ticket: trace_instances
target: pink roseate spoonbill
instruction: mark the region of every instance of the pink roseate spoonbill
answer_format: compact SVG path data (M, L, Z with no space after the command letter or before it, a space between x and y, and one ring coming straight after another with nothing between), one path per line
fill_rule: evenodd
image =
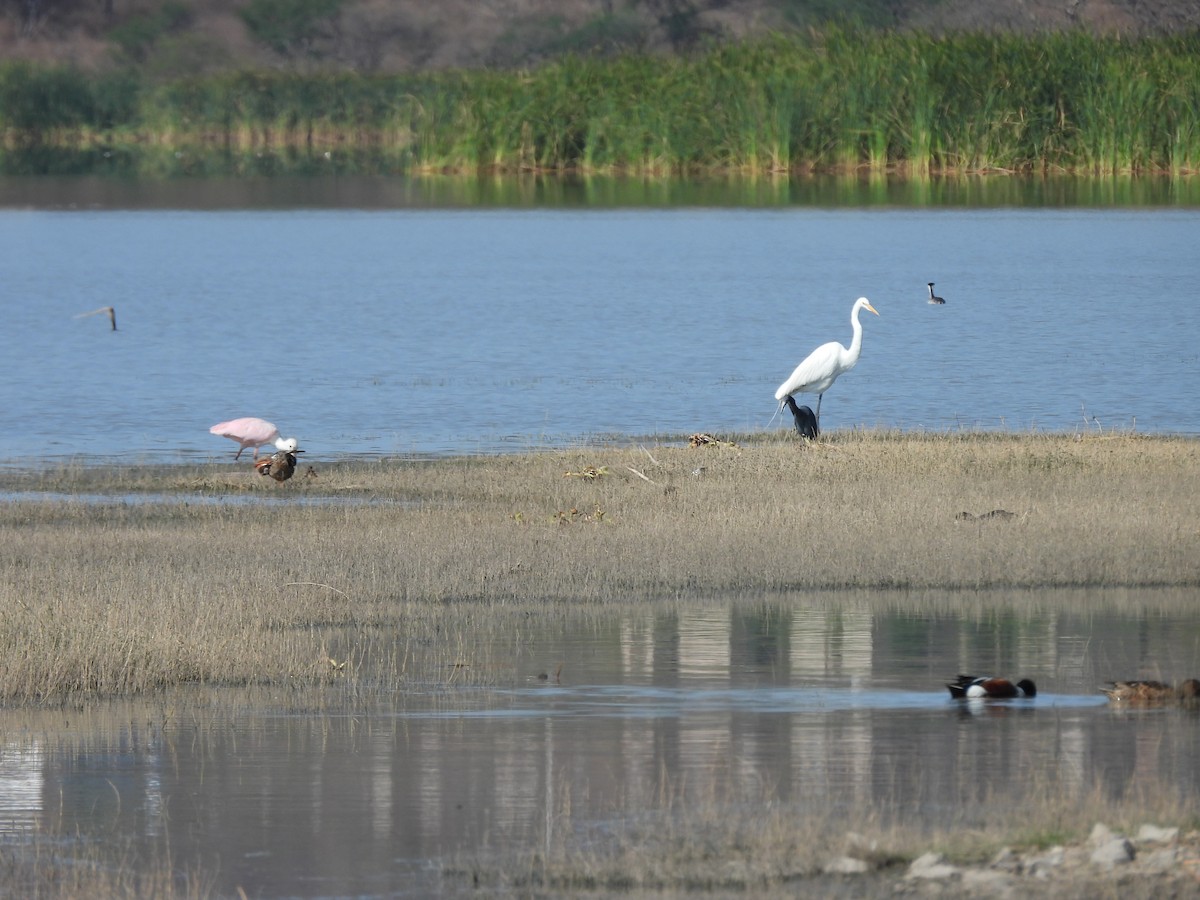
M1023 679L1014 683L1007 679L984 676L980 677L959 674L955 682L946 684L953 699L1036 697L1036 685L1030 679Z
M254 465L260 475L269 476L278 482L282 482L291 478L294 473L297 463L296 455L305 451L296 449L296 442L294 438L277 440L276 445L281 447L270 456L257 461Z
M210 433L231 439L239 443L239 449L235 455L235 461L239 458L242 451L247 448L253 448L253 458L258 459L258 448L274 444L278 450L294 450L296 443L294 438L280 439L278 429L274 424L255 417L243 417L214 425L210 429Z
M874 314L879 314L865 297L860 297L852 307L851 318L853 332L851 345L847 348L835 341L824 344L816 349L796 367L792 374L775 392L775 399L780 402L779 411L783 408L786 398L797 393L818 393L818 402L815 417L818 429L821 400L823 395L839 376L855 366L861 353L862 327L858 318L860 310L865 309Z

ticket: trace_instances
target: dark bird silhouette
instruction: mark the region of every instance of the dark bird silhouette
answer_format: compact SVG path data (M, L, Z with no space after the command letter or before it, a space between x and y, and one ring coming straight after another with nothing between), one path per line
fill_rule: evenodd
M808 405L798 406L792 395L785 395L785 402L793 415L795 427L798 434L811 440L816 440L820 433L816 415Z
M935 295L933 290L934 286L933 282L928 283L929 295L928 303L933 304L945 304L945 300L941 297Z
M959 674L954 683L946 683L953 699L1035 697L1037 692L1035 684L1030 679L1023 679L1014 683L1007 679L987 676L976 676Z

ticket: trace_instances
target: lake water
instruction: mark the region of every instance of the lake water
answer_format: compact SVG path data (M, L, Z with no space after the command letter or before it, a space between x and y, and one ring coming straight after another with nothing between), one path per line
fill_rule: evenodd
M684 817L722 797L731 810L766 801L793 810L799 822L814 809L846 808L900 818L908 828L981 824L1048 791L1092 791L1117 800L1165 784L1186 802L1200 802L1200 714L1180 709L1113 711L1096 689L1115 675L1150 675L1195 660L1198 618L1185 610L1187 595L1146 591L1147 616L1111 615L1105 591L990 596L991 614L964 618L952 598L904 599L905 613L870 595L795 596L571 618L468 636L462 664L432 681L379 682L368 664L325 689L268 686L237 690L180 689L159 697L57 711L8 711L0 715L0 844L17 845L32 833L60 836L101 859L127 860L168 845L177 864L215 875L219 896L328 897L422 896L471 886L444 873L459 861L512 851L533 853L552 840L600 841L613 825L667 812ZM1040 687L1035 699L967 705L950 700L942 682L969 666L1033 678ZM403 635L362 630L327 634L335 657L356 646L367 660L402 653Z
M0 306L0 464L18 466L66 461L228 461L234 445L207 433L211 423L245 414L269 418L300 439L311 460L500 451L768 427L776 387L817 343L850 340L848 312L857 295L871 298L861 363L826 394L821 424L828 428L1196 431L1200 310L1193 300L1200 207L1151 192L1151 206L1121 207L1087 200L1086 188L987 182L991 200L934 188L923 200L881 182L856 190L762 196L744 205L706 187L632 201L623 192L555 193L553 182L455 194L389 181L137 184L63 180L0 184L0 237L6 248ZM1142 615L1111 614L1103 590L990 594L913 604L848 593L624 611L464 638L464 668L390 685L370 670L370 659L394 659L405 636L364 630L321 635L333 656L367 660L366 667L323 688L190 689L74 709L0 711L0 848L20 850L34 835L59 841L65 852L122 866L169 845L176 863L213 874L220 896L421 896L465 887L442 873L454 860L602 835L629 818L727 801L873 809L923 827L973 821L1029 801L1029 790L1096 788L1117 799L1160 785L1200 802L1200 717L1186 710L1111 711L1096 688L1112 678L1197 676L1197 592L1136 591L1122 602ZM950 701L942 683L964 669L1035 679L1037 699L967 706ZM113 304L119 328L78 314ZM931 279L946 306L925 303Z
M360 208L336 207L314 182L310 207L293 192L287 206L247 188L238 196L260 208L230 208L217 185L205 209L203 187L79 196L81 208L69 208L70 183L54 182L42 204L10 186L0 193L0 240L6 248L0 307L0 461L15 464L80 456L116 460L228 459L234 445L208 434L210 424L240 416L263 416L299 438L309 458L485 452L567 445L578 441L762 430L775 412L774 390L809 351L827 340L850 341L849 309L859 295L870 297L880 316L866 315L862 361L829 390L821 407L824 428L1119 430L1196 434L1200 365L1200 304L1193 303L1200 208L1019 206L779 204L747 207L694 204L667 208L571 203L495 207L432 205L427 197L356 190L336 196ZM116 308L118 332L104 316L75 317L108 304ZM926 304L927 281L935 281L945 306Z

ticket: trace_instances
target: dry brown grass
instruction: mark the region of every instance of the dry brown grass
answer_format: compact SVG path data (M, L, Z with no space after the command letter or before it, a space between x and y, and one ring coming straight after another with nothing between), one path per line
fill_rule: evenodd
M90 859L88 850L54 839L33 836L29 847L0 846L0 894L6 897L49 898L56 900L94 900L98 898L120 898L124 900L199 900L217 895L209 882L195 872L179 872L175 870L169 853L165 851L151 861L133 862L112 866L110 860L96 855Z
M370 660L375 677L391 682L445 669L476 630L501 617L677 599L855 588L871 590L885 603L927 602L968 588L1200 585L1200 462L1195 441L1175 438L838 433L816 446L776 436L739 438L736 446L601 448L482 458L314 464L318 476L276 485L244 465L95 468L83 466L0 475L0 489L58 491L61 499L15 499L0 506L0 696L15 701L142 691L183 681L233 683L326 677L333 662L364 663L370 646L333 644L347 627L400 629L406 642ZM1014 517L964 521L957 514L1009 510Z
M727 895L758 898L804 896L892 897L906 892L927 895L902 879L910 861L929 851L937 852L954 865L984 868L1004 847L1028 859L1054 846L1084 846L1090 830L1098 821L1123 834L1135 834L1142 823L1163 823L1182 826L1189 850L1180 852L1181 859L1200 848L1195 811L1172 783L1149 783L1135 796L1116 797L1097 787L1042 783L1035 778L986 812L986 825L978 824L979 808L964 811L963 824L923 828L901 810L833 803L780 803L767 789L760 799L714 797L671 803L648 814L636 802L637 817L596 824L572 820L569 798L563 798L551 832L541 846L520 858L463 860L453 873L474 883L539 896L644 896ZM1194 891L1195 879L1183 866L1157 872L1161 880L1118 884L1109 869L1064 867L1047 878L1027 876L1000 893L959 893L961 881L938 885L928 896L1156 897ZM845 855L867 863L870 873L848 881L826 874L827 865Z

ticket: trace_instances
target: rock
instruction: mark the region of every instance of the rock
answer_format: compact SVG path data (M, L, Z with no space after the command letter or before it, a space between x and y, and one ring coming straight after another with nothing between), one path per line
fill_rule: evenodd
M1127 838L1117 837L1097 847L1092 853L1090 859L1093 864L1110 867L1131 862L1135 856L1135 851L1133 845Z
M1016 881L1012 876L1003 872L973 869L963 870L962 877L962 885L967 893L984 897L1007 897L1016 895Z
M1043 855L1029 859L1025 865L1025 869L1030 875L1041 878L1049 877L1050 871L1063 865L1066 856L1064 848L1060 846L1052 848Z
M1171 871L1179 861L1179 854L1176 848L1162 848L1140 856L1139 860L1144 871L1156 873L1166 873Z
M862 860L847 856L842 856L828 863L823 870L825 874L844 874L849 875L866 873L870 868L868 864Z
M1092 848L1097 848L1110 842L1118 837L1112 830L1102 823L1096 823L1091 831L1088 839L1088 843Z
M1178 838L1179 830L1177 827L1167 828L1163 828L1150 824L1144 824L1140 827L1135 839L1140 842L1146 842L1165 843L1174 841Z
M954 866L945 864L942 855L932 852L928 852L912 862L906 875L907 879L947 879L959 874L959 870Z
M1001 870L1006 872L1019 873L1022 868L1022 863L1019 857L1015 854L1011 848L1005 847L1000 850L992 860L990 864L990 868Z

